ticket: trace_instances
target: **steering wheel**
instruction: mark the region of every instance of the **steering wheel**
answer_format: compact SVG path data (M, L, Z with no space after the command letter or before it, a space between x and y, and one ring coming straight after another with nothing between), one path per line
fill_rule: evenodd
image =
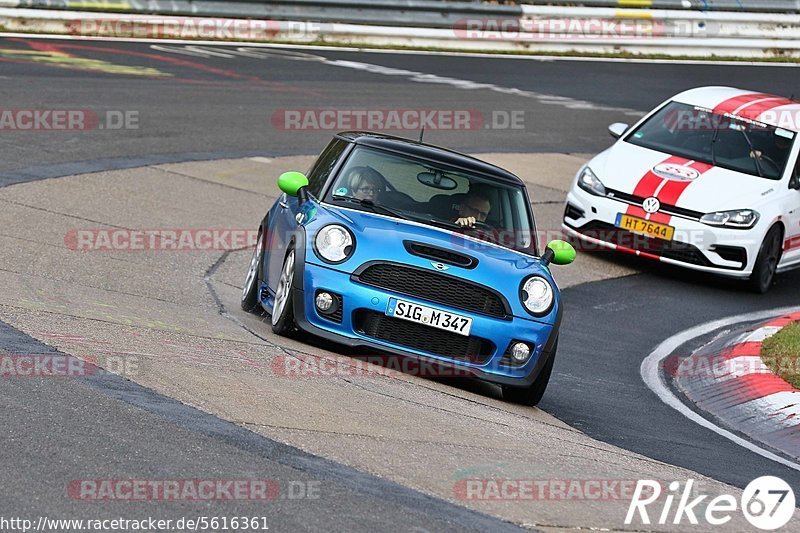
M495 228L481 221L475 220L472 225L462 225L455 222L450 222L459 227L459 228L463 230L478 230L491 231Z
M476 220L472 226L470 228L491 231L495 229L490 225L482 221L478 221Z

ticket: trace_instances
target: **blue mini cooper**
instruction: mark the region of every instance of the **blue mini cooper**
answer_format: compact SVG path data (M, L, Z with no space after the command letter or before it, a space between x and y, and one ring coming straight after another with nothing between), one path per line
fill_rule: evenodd
M277 179L282 195L265 215L244 285L241 304L247 312L262 308L271 315L273 332L283 336L298 330L345 345L410 357L456 369L475 377L502 385L504 399L535 406L544 394L556 355L562 311L559 291L549 271L549 264L568 264L575 259L575 250L563 240L550 242L542 254L538 249L534 220L525 186L518 177L500 168L453 151L400 138L365 132L347 132L336 135L306 174L287 172Z

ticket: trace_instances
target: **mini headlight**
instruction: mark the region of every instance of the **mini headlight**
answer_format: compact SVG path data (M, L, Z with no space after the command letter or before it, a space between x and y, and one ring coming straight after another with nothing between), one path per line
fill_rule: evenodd
M590 168L586 165L581 172L578 178L578 183L579 187L593 195L606 196L606 190L603 184Z
M315 240L315 250L318 256L325 261L331 263L340 263L349 258L355 248L355 240L351 233L344 227L340 225L330 225L321 229L317 234Z
M523 304L528 311L535 315L543 315L549 311L553 303L554 295L552 287L548 281L540 276L531 276L524 281L521 287L521 291L520 297Z
M725 211L710 213L703 216L700 221L708 225L723 227L727 227L739 229L747 229L751 228L758 222L760 215L755 211L748 209L743 210Z

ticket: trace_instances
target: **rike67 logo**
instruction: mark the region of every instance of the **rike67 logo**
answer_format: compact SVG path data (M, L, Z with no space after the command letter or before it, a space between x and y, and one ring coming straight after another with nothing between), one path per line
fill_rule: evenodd
M700 495L693 498L693 480L688 480L682 487L680 482L674 481L669 484L667 494L662 494L663 490L660 482L649 480L638 480L625 520L625 525L631 525L635 520L637 515L642 524L677 525L688 523L698 526L700 518L710 525L721 526L730 522L734 514L740 510L748 522L757 529L769 531L776 530L786 525L792 518L795 508L795 495L790 485L778 477L764 476L754 480L747 485L739 501L734 496L725 494L717 496L707 502L708 495ZM654 512L651 523L650 512Z

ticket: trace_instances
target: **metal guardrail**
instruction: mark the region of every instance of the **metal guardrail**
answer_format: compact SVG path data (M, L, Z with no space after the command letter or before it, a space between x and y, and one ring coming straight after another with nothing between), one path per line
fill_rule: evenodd
M800 15L780 13L718 12L681 11L677 10L652 10L644 11L603 8L581 7L568 8L528 4L522 6L523 16L520 20L520 35L525 31L539 34L545 31L550 34L569 35L586 38L594 35L612 39L629 37L644 40L659 38L692 38L741 40L752 39L771 39L800 40Z
M0 0L0 28L10 31L56 33L85 36L183 38L229 41L316 43L334 43L339 45L432 48L444 50L592 54L654 54L666 56L800 58L800 15L783 13L755 13L743 11L715 11L573 7L535 4L504 5L434 0L376 0L368 4L362 0L234 0ZM224 28L209 36L197 29L202 25L215 26L217 22L225 22ZM232 35L224 29L231 25L244 27L243 34ZM27 9L27 5L51 9Z
M522 4L560 7L566 14L575 7L657 9L692 11L718 11L776 13L800 13L800 0L583 0L578 2L567 0L525 0L512 4L489 3L481 0L228 0L7 0L0 3L6 5L13 3L17 7L90 11L213 17L256 18L279 20L311 20L315 21L394 26L431 27L452 27L467 18L519 18L523 9Z
M491 4L477 1L411 0L248 0L18 0L15 7L71 10L210 17L251 18L278 20L301 20L394 26L432 27L441 28L452 27L465 18L519 18L522 13L520 5ZM0 2L5 6L9 2Z
M735 11L773 13L800 13L800 0L584 0L580 1L558 0L530 0L522 3L541 5L571 7L575 6L586 7L667 9L674 10L725 11Z

